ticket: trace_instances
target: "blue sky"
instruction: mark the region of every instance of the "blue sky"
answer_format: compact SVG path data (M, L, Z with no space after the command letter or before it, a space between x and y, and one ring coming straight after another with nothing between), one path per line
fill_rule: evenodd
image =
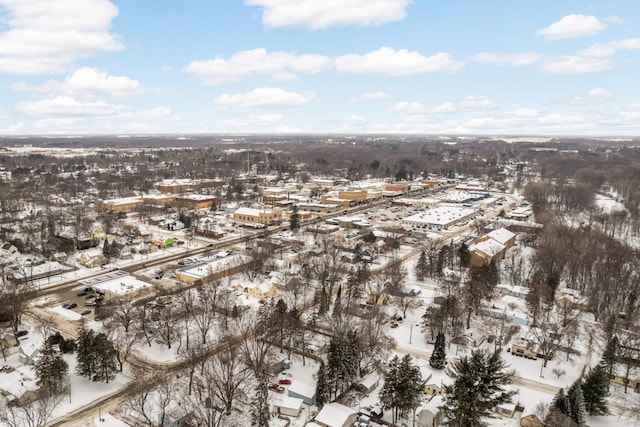
M331 133L640 135L640 4L635 0L455 0L227 0L178 2L165 0L0 0L0 134L207 133Z

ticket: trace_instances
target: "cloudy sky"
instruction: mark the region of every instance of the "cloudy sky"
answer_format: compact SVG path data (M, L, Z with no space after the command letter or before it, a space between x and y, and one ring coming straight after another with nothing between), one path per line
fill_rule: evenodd
M157 0L0 0L0 134L303 132L334 133L505 134L640 135L640 6L636 0L455 0L195 0L184 2Z

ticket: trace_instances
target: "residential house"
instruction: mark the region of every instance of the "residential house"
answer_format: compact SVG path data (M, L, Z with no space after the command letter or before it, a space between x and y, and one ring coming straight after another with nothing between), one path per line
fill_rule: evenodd
M424 405L418 408L416 412L417 418L416 427L437 427L441 425L443 417L443 414L440 408L444 405L444 398L439 395L433 397Z
M272 402L273 412L278 414L287 416L296 417L300 414L304 400L300 398L291 397L287 396L281 396L280 398Z
M264 299L269 298L275 296L277 289L276 285L272 282L263 282L251 287L245 288L248 294L256 298L260 299Z
M287 391L288 396L290 397L303 399L304 403L310 406L315 405L316 401L316 394L315 385L310 385L304 382L297 380L293 380Z
M19 361L24 365L34 365L37 358L40 352L40 347L32 343L24 345L20 345L18 352Z
M469 246L470 256L470 266L477 266L488 265L492 262L496 262L504 258L507 250L515 244L515 234L504 228L500 228L476 239L473 244Z

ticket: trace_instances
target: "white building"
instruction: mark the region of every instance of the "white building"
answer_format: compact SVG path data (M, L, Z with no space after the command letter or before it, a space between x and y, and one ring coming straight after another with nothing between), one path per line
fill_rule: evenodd
M477 210L472 208L449 204L443 204L434 208L421 213L416 214L403 219L403 223L415 230L424 230L428 229L435 230L446 230L454 224L467 220L476 214Z

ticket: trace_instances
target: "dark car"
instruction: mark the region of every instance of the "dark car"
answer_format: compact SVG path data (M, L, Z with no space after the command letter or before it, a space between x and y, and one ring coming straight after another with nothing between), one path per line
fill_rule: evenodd
M70 303L63 303L62 306L64 308L69 308Z
M69 304L67 308L69 309L73 309L77 307L78 306L77 303L73 303Z
M80 313L80 314L84 316L84 315L88 315L92 313L92 311L90 310L85 310Z
M83 290L83 291L78 292L77 295L79 297L80 297L84 296L88 294L88 292Z
M95 298L95 295L93 294L88 294L84 297L87 299L91 299Z
M16 337L17 338L19 338L27 335L28 333L29 332L25 330L21 330L17 332Z
M285 389L281 386L277 384L272 384L268 386L268 389L273 391L277 393L284 393Z

